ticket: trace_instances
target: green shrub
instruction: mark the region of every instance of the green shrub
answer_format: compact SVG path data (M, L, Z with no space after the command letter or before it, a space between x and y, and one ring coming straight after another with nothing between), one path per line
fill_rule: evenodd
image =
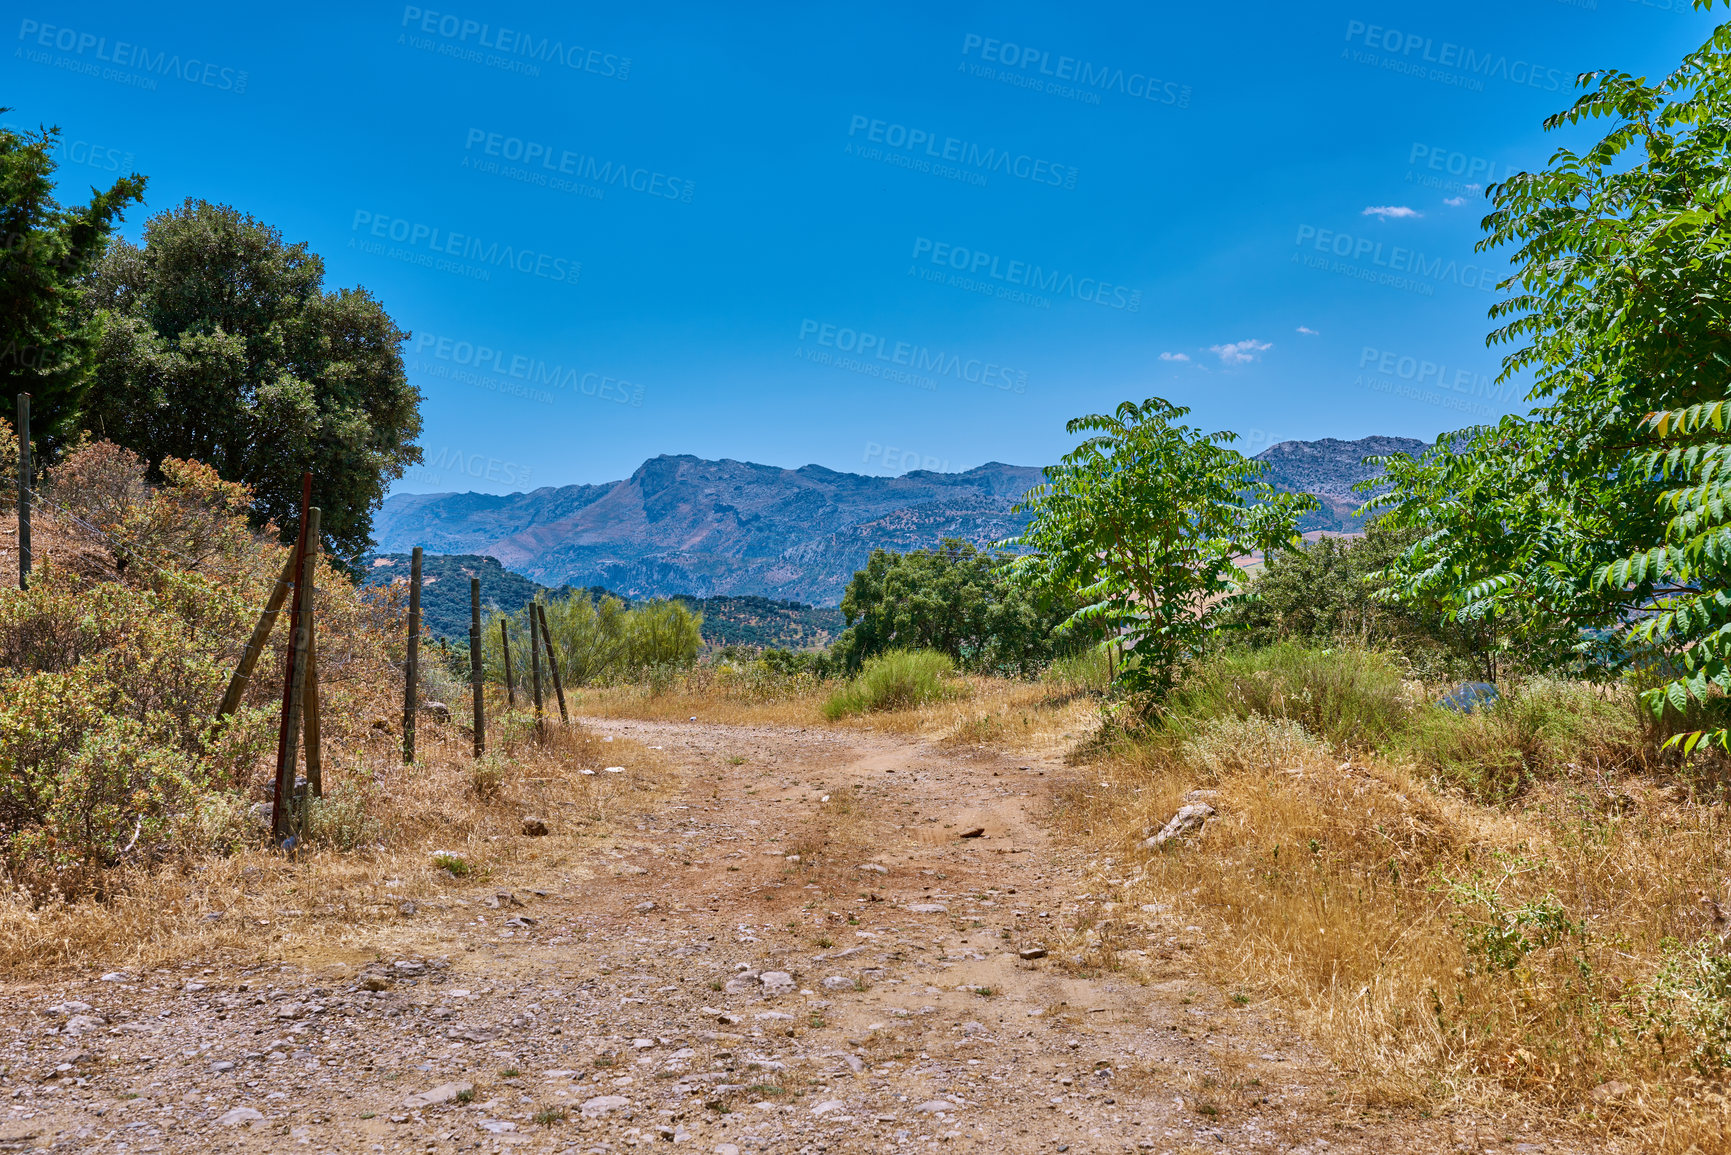
M1193 669L1159 708L1162 724L1180 738L1188 736L1208 719L1261 717L1291 720L1342 755L1382 747L1404 728L1413 709L1403 690L1402 673L1387 655L1374 651L1347 649L1314 649L1284 641L1260 650L1227 652L1206 660Z
M372 790L350 783L343 783L334 788L322 798L309 798L306 841L327 845L343 851L350 851L380 840L382 828L378 820L369 813Z
M831 720L858 713L911 708L953 696L956 690L946 681L954 672L954 664L947 654L929 650L895 650L866 661L859 675L826 702L823 713Z
M1291 767L1322 751L1322 745L1298 723L1289 719L1254 716L1249 718L1225 717L1206 719L1194 734L1181 742L1180 753L1184 762L1211 781L1233 771Z
M1443 784L1455 787L1481 801L1504 801L1521 793L1533 781L1560 775L1572 767L1619 771L1644 768L1651 751L1649 732L1632 696L1623 689L1535 678L1507 688L1501 701L1467 715L1432 706L1416 710L1405 731L1388 743L1388 752L1408 759Z

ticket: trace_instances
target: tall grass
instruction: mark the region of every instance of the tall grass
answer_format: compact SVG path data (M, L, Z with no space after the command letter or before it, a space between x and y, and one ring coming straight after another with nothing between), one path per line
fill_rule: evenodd
M957 691L949 682L955 671L954 663L945 653L929 650L895 650L866 661L858 675L847 685L830 696L824 706L825 717L832 720L859 713L917 708L955 695Z
M1731 1142L1731 1110L1717 1093L1731 1068L1731 959L1701 894L1725 904L1731 849L1720 807L1678 804L1653 776L1662 765L1629 688L1539 681L1515 684L1493 708L1464 716L1435 707L1433 690L1401 681L1393 665L1369 653L1281 648L1217 658L1194 672L1150 732L1122 735L1094 767L1113 789L1076 792L1066 822L1109 835L1124 883L1121 910L1160 900L1178 921L1207 924L1206 961L1219 976L1278 1000L1356 1081L1359 1095L1374 1104L1429 1106L1454 1100L1521 1102L1600 1133L1626 1135L1643 1151L1726 1150ZM1140 843L1203 783L1219 816L1194 850L1154 855Z

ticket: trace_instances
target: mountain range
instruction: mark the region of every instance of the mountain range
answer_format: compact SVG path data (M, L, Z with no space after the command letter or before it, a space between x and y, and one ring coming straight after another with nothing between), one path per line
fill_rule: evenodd
M793 469L736 461L664 455L645 462L626 480L600 485L575 485L502 495L474 493L400 494L388 498L374 520L376 554L404 553L418 544L429 554L480 554L545 586L602 586L630 597L748 595L833 606L874 548L905 550L929 547L947 536L984 544L1015 535L1027 521L1011 508L1042 477L1039 468L991 462L958 474L916 471L895 478L848 474L813 465ZM1299 528L1352 533L1358 501L1350 487L1379 472L1360 463L1365 456L1422 451L1426 443L1408 438L1370 437L1354 441L1282 442L1260 454L1277 489L1316 494L1323 507Z

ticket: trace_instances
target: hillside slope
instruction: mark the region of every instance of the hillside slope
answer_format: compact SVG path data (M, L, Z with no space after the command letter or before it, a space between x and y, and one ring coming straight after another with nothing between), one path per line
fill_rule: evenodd
M626 596L753 596L833 607L874 548L927 549L946 537L960 537L981 545L1015 535L1027 521L1011 508L1041 476L1037 468L990 463L956 474L918 471L894 478L848 474L813 465L792 469L735 461L664 455L646 462L628 479L609 484L545 488L517 494L417 494L392 496L374 520L378 553L401 553L418 544L430 554L485 555L544 586L602 586ZM1370 437L1355 440L1285 441L1260 454L1277 489L1317 494L1323 508L1300 523L1303 530L1357 531L1355 484L1376 474L1360 462L1365 456L1423 450L1425 443L1410 438Z

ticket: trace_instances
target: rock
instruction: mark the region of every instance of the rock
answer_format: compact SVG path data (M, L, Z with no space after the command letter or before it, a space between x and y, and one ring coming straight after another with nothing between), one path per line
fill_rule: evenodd
M358 980L358 985L364 990L378 992L389 990L392 985L391 981L383 976L375 975L365 975Z
M855 869L881 874L887 874L889 870L885 866L874 863L866 863L860 865Z
M66 1033L75 1037L106 1025L106 1020L96 1016L79 1014L69 1018L63 1029Z
M523 835L530 837L539 837L546 836L549 832L547 824L543 819L535 816L524 816L521 821L521 831Z
M230 1110L217 1119L217 1123L222 1126L229 1127L263 1121L265 1117L260 1111L249 1107L238 1107Z
M1463 683L1437 701L1436 706L1455 712L1469 714L1493 706L1500 698L1500 693L1494 684L1480 681Z
M628 1107L629 1102L624 1096L616 1095L606 1095L592 1098L587 1100L581 1105L580 1112L585 1118L596 1118L617 1110L622 1110Z
M984 836L986 832L984 827L974 827L961 833L958 837L964 839L980 838Z
M1611 1081L1594 1088L1590 1093L1590 1097L1598 1102L1603 1103L1614 1101L1621 1098L1628 1093L1630 1089L1629 1085L1618 1081Z
M1018 953L1018 957L1025 961L1031 961L1047 957L1048 952L1045 948L1037 947L1023 948Z
M936 1114L953 1112L959 1109L959 1105L945 1100L932 1100L920 1104L911 1109L916 1113L927 1114Z
M608 766L603 768L603 772L608 773L624 773L624 766Z
M440 1085L419 1093L408 1096L403 1104L411 1109L442 1104L458 1100L460 1096L473 1091L473 1084L466 1082L453 1082Z
M647 913L656 909L656 904L652 901L645 901L634 906L634 911L641 913Z
M839 1100L829 1100L818 1104L812 1109L812 1114L819 1115L846 1109L846 1104Z
M444 703L436 701L426 701L421 708L423 712L440 721L449 721L451 713L449 706Z
M130 977L126 972L120 971L116 971L103 974L100 978L100 981L107 982L122 983L131 981Z
M836 991L847 990L853 990L856 985L854 980L843 976L829 976L822 980L821 985L824 989Z
M947 906L940 903L919 903L910 905L906 908L912 913L931 914L938 914L947 913Z
M494 1134L508 1133L516 1130L517 1125L513 1122L501 1120L483 1120L477 1125L482 1129Z
M776 971L764 972L758 979L766 996L778 996L792 993L795 989L795 983L792 977L786 972Z
M210 1070L214 1073L222 1073L233 1069L235 1065L232 1061L223 1060L211 1064Z
M394 972L401 976L415 977L425 974L427 970L426 964L418 960L408 959L396 960L392 965Z
M1184 839L1201 832L1207 820L1215 815L1215 809L1204 801L1183 805L1161 831L1145 841L1144 846L1153 849L1160 849L1173 840Z
M740 1155L740 1149L737 1145L730 1143L721 1143L713 1148L713 1155Z

